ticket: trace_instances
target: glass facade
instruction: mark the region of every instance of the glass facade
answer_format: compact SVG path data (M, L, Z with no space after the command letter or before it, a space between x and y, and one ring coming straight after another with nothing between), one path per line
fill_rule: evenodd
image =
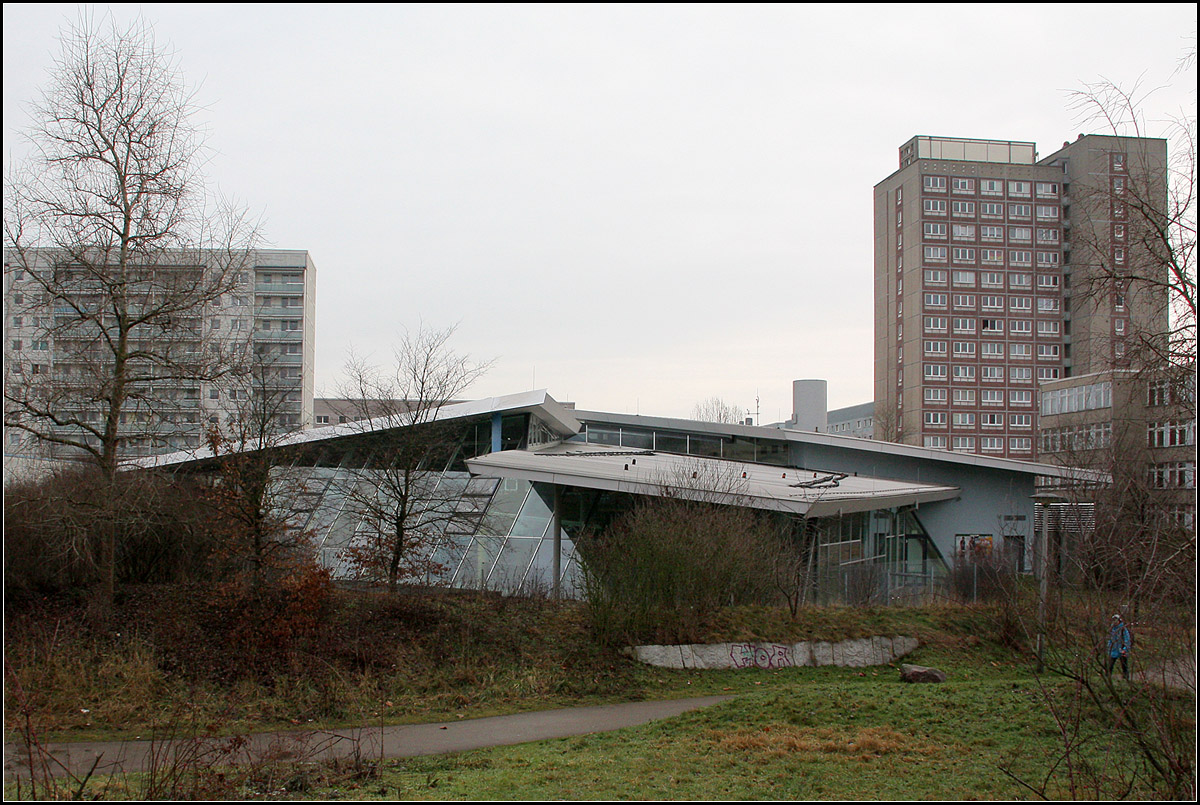
M787 441L730 435L700 434L672 430L633 426L603 424L591 422L585 424L581 432L567 440L596 444L696 456L720 458L745 462L782 466L788 466Z
M507 478L470 476L465 460L490 453L495 445L509 451L549 446L561 440L549 423L530 413L475 416L421 427L437 428L435 438L422 442L422 462L403 477L407 504L399 508L398 453L407 443L386 431L350 434L280 451L273 475L278 509L294 529L310 534L322 562L341 580L381 581L364 569L360 554L366 546L388 544L396 535L388 513L404 507L408 549L404 552L402 582L503 591L550 592L557 585L564 596L575 597L579 590L576 538L604 532L612 520L635 505L632 494ZM912 585L928 585L946 575L946 564L910 508L899 508L788 522L819 601L888 602ZM788 467L789 445L784 440L590 422L566 441Z

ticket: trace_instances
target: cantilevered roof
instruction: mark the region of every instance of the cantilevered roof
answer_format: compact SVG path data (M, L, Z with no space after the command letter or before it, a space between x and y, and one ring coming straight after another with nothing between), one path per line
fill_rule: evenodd
M444 421L489 416L493 414L513 414L536 412L539 419L558 436L566 438L578 432L582 426L568 410L543 390L539 390L444 405L430 421ZM365 436L405 426L397 423L397 417L384 416L371 419L295 432L283 436L272 447L283 447ZM132 461L124 466L130 468L149 468L173 466L212 459L214 455L209 447L158 455Z
M793 443L820 445L849 451L919 459L925 461L962 465L1077 481L1105 483L1112 481L1108 474L1095 470L890 442L843 435L764 426L704 422L674 418L577 410L574 415L582 422L706 434L777 440Z
M857 475L754 464L710 458L573 443L566 443L536 451L509 450L467 460L471 473L649 496L672 496L817 517L951 499L959 495L958 487L895 481Z

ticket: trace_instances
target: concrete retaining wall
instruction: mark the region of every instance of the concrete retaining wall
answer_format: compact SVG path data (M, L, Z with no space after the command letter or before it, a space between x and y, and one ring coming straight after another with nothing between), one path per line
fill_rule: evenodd
M625 649L627 653L642 662L660 667L706 669L747 668L754 667L768 669L801 666L825 666L862 667L887 664L915 650L919 644L915 638L901 636L887 637L878 636L835 642L803 642L792 644L764 643L729 643L709 645L638 646Z

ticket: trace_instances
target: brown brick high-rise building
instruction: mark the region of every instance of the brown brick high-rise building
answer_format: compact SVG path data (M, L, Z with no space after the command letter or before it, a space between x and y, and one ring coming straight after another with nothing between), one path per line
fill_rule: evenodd
M1106 136L1083 136L1042 160L1034 143L921 137L900 146L900 169L874 187L875 332L875 438L972 453L1028 459L1037 457L1038 386L1076 375L1124 367L1135 359L1134 336L1166 331L1166 294L1140 290L1150 286L1111 281L1123 271L1142 270L1131 252L1129 224L1121 196L1133 171L1150 194L1166 194L1166 141Z

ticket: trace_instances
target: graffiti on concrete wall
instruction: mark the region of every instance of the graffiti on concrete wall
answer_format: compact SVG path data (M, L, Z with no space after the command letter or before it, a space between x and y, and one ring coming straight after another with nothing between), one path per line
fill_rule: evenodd
M765 669L791 667L795 665L792 646L774 644L767 646L751 644L732 644L730 654L736 668L756 667Z

